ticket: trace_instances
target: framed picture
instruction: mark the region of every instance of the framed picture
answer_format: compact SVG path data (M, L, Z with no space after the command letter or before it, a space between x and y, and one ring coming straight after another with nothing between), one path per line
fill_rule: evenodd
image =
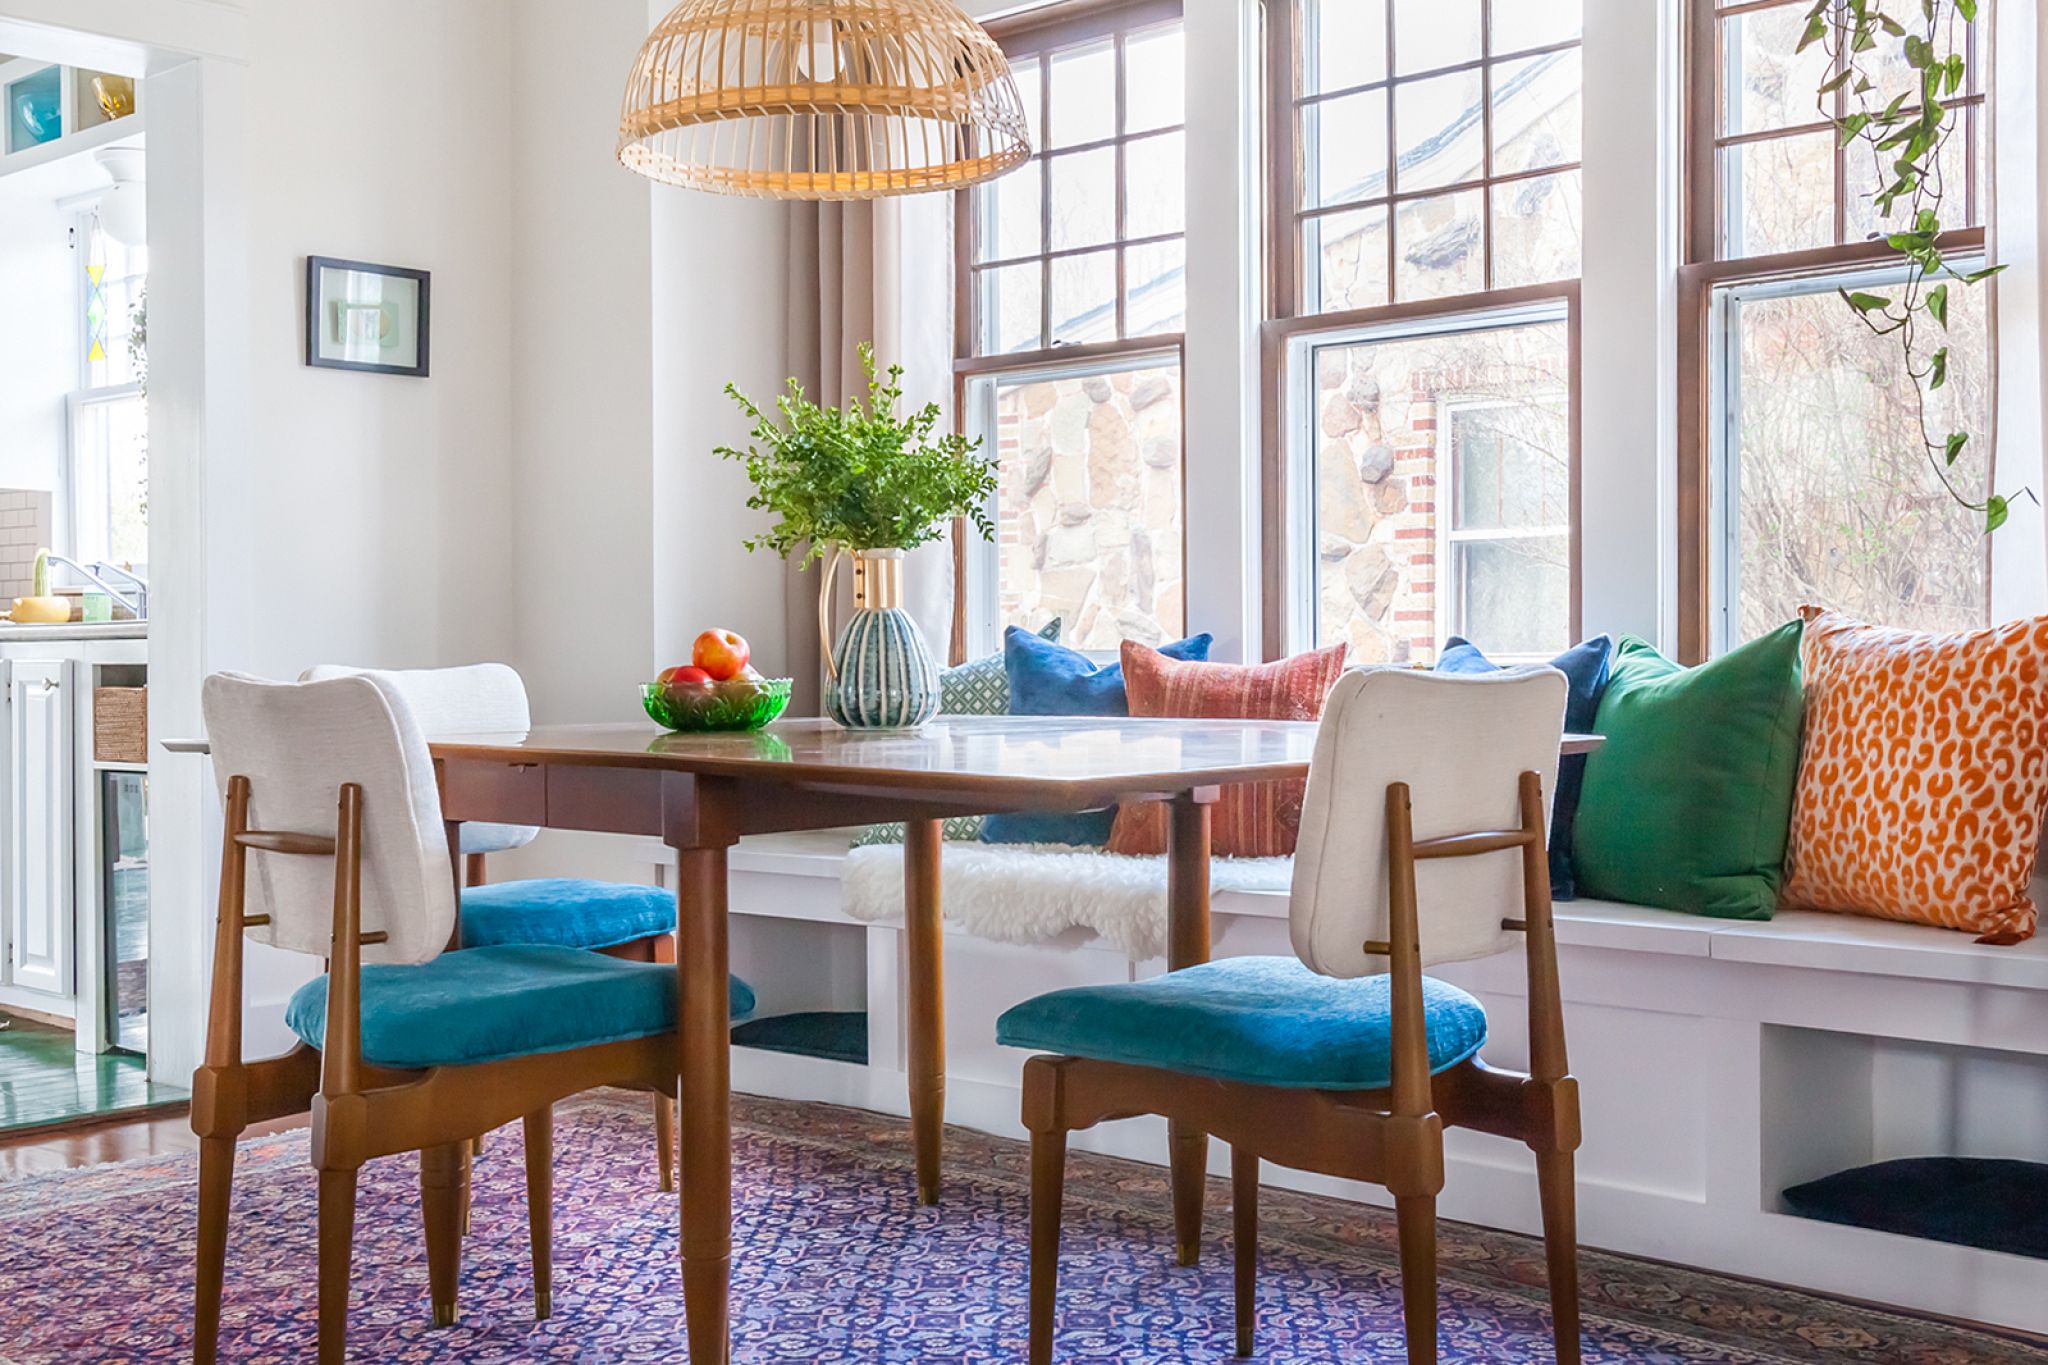
M310 366L423 377L429 373L429 272L339 259L313 256L307 258L306 303L306 363Z

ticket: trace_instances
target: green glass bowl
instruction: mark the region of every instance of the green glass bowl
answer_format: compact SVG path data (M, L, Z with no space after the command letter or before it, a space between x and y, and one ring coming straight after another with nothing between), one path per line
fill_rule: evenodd
M658 724L674 732L748 731L760 729L779 717L788 706L793 686L793 679L753 679L739 678L720 682L667 685L653 683L642 685L643 703L647 714Z

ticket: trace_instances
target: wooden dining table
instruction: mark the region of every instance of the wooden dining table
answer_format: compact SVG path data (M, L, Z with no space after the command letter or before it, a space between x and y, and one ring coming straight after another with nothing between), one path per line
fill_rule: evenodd
M1177 969L1208 960L1210 808L1225 785L1305 777L1317 732L1312 723L1196 719L945 717L913 732L851 732L825 720L790 720L750 734L664 735L643 724L547 726L516 734L446 736L431 741L445 818L452 826L474 821L658 837L674 852L678 909L681 1254L690 1358L723 1362L729 1355L731 1236L730 1024L728 1013L728 850L743 836L899 821L904 822L907 1058L917 1195L926 1204L939 1200L945 1077L942 968L941 827L946 818L1004 812L1089 810L1143 799L1167 804L1168 966ZM1173 1215L1180 1256L1190 1262L1200 1243L1208 1135L1178 1124L1168 1132ZM1563 752L1586 752L1598 739L1567 735Z

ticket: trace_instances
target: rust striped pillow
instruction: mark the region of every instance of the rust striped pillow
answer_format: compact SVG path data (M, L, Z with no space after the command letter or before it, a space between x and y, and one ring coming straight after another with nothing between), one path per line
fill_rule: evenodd
M1122 645L1123 673L1132 717L1230 718L1319 721L1325 701L1344 668L1347 647L1342 643L1269 664L1241 665L1173 660L1132 641ZM1288 856L1294 852L1305 786L1302 780L1241 784L1225 788L1212 813L1212 852L1224 856ZM1119 809L1108 847L1113 853L1160 854L1166 848L1166 815L1160 802L1126 803Z

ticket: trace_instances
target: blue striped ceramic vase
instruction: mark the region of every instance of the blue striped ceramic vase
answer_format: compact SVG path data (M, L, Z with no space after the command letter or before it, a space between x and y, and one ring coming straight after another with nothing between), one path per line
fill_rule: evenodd
M932 718L940 707L940 684L937 666L918 624L903 607L903 552L897 549L855 552L854 611L830 652L825 702L828 716L849 729L890 730L917 728Z

